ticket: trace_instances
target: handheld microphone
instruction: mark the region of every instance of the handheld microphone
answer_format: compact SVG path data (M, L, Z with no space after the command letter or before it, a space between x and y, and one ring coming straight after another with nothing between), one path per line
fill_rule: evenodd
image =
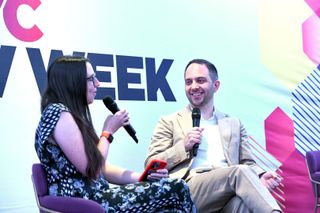
M195 127L199 127L200 125L201 112L199 108L193 108L192 113L192 126ZM193 149L193 156L196 156L197 155L198 147L199 149L199 144L194 144Z
M115 102L110 96L106 96L103 100L104 105L114 114L120 110ZM137 144L138 142L138 140L135 134L136 134L136 132L133 127L130 124L128 125L123 126L127 132L133 139Z

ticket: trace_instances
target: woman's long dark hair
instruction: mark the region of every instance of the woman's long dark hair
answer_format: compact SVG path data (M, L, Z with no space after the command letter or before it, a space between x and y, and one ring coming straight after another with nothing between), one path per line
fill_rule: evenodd
M88 162L86 170L87 176L91 179L96 178L102 167L104 160L97 147L99 139L94 129L87 100L87 75L86 64L89 60L83 57L71 56L63 56L58 58L49 66L47 75L48 77L47 82L47 87L41 99L41 113L50 103L61 103L69 108L70 112L75 120L82 134L86 154Z

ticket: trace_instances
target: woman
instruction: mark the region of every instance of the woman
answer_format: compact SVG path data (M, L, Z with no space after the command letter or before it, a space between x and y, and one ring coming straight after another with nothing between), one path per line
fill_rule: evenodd
M148 175L148 180L157 180L152 182L138 182L140 173L129 171L111 164L106 161L113 137L112 136L121 126L130 124L128 114L125 110L121 110L113 115L109 115L105 120L100 138L96 135L92 122L88 105L93 103L97 90L100 84L89 61L85 58L72 56L62 56L54 61L48 70L48 87L42 97L41 104L42 116L36 131L35 146L38 156L46 172L50 195L80 197L93 200L101 204L107 212L155 212L159 211L170 212L193 212L195 208L189 194L189 189L183 180L168 179L168 172L165 168ZM121 185L114 187L109 187L109 182Z

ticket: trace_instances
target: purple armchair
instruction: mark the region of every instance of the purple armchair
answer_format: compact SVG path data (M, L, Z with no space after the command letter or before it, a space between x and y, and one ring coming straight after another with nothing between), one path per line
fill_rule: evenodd
M320 186L319 188L320 182L320 151L309 151L307 152L306 153L306 162L309 174L309 175L312 185L315 197L315 205L314 212L316 213L317 211L317 209L320 205L319 199L320 195Z
M70 197L65 197L48 195L48 188L47 183L46 176L45 172L40 163L36 163L32 165L32 174L31 176L37 204L40 212L41 213L47 212L52 213L62 212L65 213L104 213L105 211L100 204L91 200L87 200L82 198Z

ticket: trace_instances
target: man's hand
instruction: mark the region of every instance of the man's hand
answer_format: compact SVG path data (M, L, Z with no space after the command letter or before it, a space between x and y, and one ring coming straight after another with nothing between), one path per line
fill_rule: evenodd
M263 185L267 187L269 191L272 191L279 186L282 180L281 176L280 176L276 173L272 171L269 171L265 173L260 177L260 179Z
M203 128L199 127L193 127L187 134L185 138L184 145L185 143L185 150L188 151L192 150L194 144L200 144L201 140L201 133L203 130Z

